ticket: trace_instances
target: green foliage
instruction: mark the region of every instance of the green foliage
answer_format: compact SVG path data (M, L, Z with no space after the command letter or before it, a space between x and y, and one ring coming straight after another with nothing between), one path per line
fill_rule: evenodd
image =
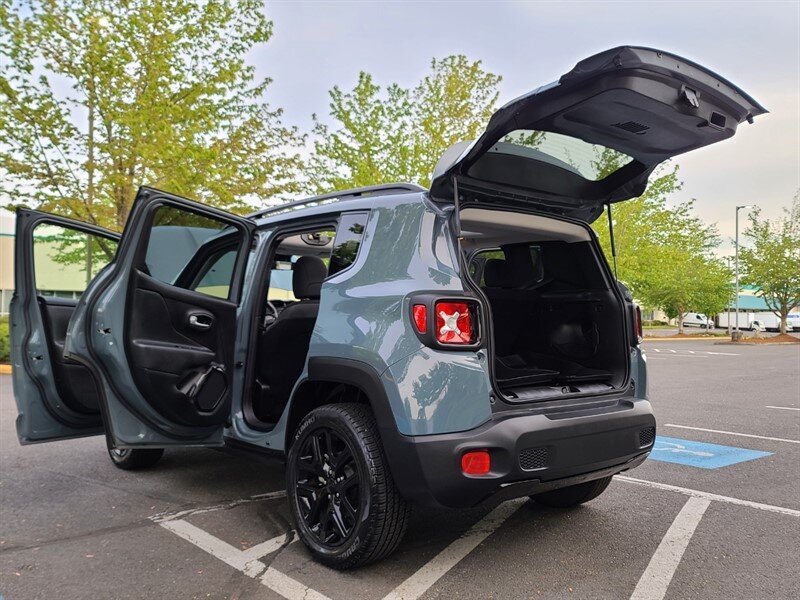
M0 363L6 363L10 362L10 344L9 321L8 315L0 318Z
M346 92L337 86L330 91L330 126L314 116L314 152L309 165L309 188L313 193L398 181L410 181L429 187L433 168L446 149L456 142L475 138L481 133L493 111L498 97L497 86L502 78L484 70L480 61L471 62L463 54L432 61L429 74L411 89L392 84L382 90L369 73L361 72L355 88Z
M0 0L0 171L0 193L9 195L15 205L24 204L117 229L123 227L137 188L142 184L153 185L233 211L247 211L246 199L297 191L298 149L304 140L295 129L281 125L281 111L263 102L270 80L256 80L253 67L245 64L245 55L271 38L273 24L265 18L261 0L134 0L123 2L107 0Z
M743 282L756 286L760 289L758 293L765 301L771 310L781 318L781 333L786 333L786 316L792 308L800 306L800 189L795 195L790 208L785 208L783 217L772 221L762 218L760 208L755 208L749 215L749 225L744 235L752 241L752 248L740 248L740 260L743 271Z
M635 297L647 307L661 309L671 318L680 318L688 311L703 312L708 315L716 314L725 308L732 294L730 271L710 253L720 243L715 227L707 225L695 216L692 200L672 207L668 201L669 196L680 190L682 184L678 176L678 166L665 165L654 173L644 194L636 199L614 204L612 209L619 278L630 287ZM593 224L609 261L611 256L607 219L602 217ZM619 156L613 152L600 154L598 170L602 173L610 173L618 168Z

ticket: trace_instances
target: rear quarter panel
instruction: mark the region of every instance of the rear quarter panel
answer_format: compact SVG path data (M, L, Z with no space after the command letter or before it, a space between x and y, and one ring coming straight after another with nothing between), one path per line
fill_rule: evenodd
M398 429L404 435L416 435L455 432L472 428L488 420L491 414L489 399L489 380L485 362L477 352L457 352L434 350L423 345L412 330L407 300L410 294L426 291L447 293L464 291L456 269L457 259L447 228L447 213L440 211L419 194L405 194L372 209L358 257L353 266L324 282L318 319L311 341L309 356L345 358L364 362L381 375Z

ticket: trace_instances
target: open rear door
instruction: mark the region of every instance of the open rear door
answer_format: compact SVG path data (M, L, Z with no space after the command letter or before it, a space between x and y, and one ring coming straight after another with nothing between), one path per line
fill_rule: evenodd
M64 346L68 324L83 292L98 272L114 259L119 236L107 230L69 219L33 210L21 209L17 211L15 241L15 291L10 306L12 375L14 394L18 409L16 424L19 441L24 444L93 435L103 432L98 390L90 372L85 366L64 357Z
M222 431L230 417L238 304L254 226L252 221L150 188L141 188L134 203L113 268L95 282L72 321L66 354L90 367L100 382L110 441L116 448L181 445L221 445Z
M439 201L455 201L456 189L462 201L515 205L592 222L602 213L605 204L637 197L644 192L650 172L660 163L672 157L732 137L740 124L766 112L752 97L714 72L690 61L662 51L628 46L612 49L583 60L556 82L539 88L511 102L493 114L484 133L475 142L457 144L445 153L434 170L431 193Z

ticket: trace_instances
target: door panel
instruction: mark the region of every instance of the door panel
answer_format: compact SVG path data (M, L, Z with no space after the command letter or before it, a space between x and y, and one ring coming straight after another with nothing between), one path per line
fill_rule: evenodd
M134 275L134 289L129 318L130 325L127 350L134 378L142 394L156 410L166 417L186 426L198 425L203 426L224 424L230 413L230 375L235 340L236 304L229 301L168 285L138 271ZM187 387L208 372L203 386L191 392ZM214 388L204 389L213 382ZM218 391L222 391L218 396L211 398ZM213 374L212 381L207 378ZM203 400L202 406L197 402Z
M41 311L51 358L55 385L61 399L69 408L77 412L99 416L99 393L91 373L85 366L64 357L64 346L68 324L77 304L77 300L41 297L37 300Z
M116 447L162 447L172 445L221 445L222 431L230 416L238 304L254 222L150 188L141 188L133 207L113 270L88 292L71 323L66 350L67 355L91 367L101 382L110 435ZM213 270L213 282L205 275ZM233 250L235 259L226 254Z
M22 208L17 213L15 241L15 291L11 305L11 333L14 394L19 414L16 422L18 437L23 444L99 434L104 431L99 404L99 393L90 371L84 366L64 357L66 331L83 289L96 273L110 261L119 237L112 232L72 220Z

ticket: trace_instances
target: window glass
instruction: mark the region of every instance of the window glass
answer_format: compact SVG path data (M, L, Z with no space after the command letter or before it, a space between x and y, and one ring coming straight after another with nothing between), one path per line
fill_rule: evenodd
M42 223L35 228L33 234L33 255L35 284L39 295L74 299L79 297L99 271L113 259L116 252L117 241L48 223Z
M333 275L345 269L355 262L364 232L368 213L348 213L341 216L335 239L330 261L328 275Z
M532 130L515 130L505 135L491 151L518 154L558 166L575 173L588 180L595 181L601 180L632 161L631 157L615 150L558 133Z
M232 249L223 252L213 257L206 265L205 270L200 279L194 287L194 290L200 292L213 296L221 298L228 298L231 283L237 255L237 249Z
M269 283L268 298L269 301L279 300L286 301L296 301L297 299L293 293L293 279L292 266L298 257L294 256L288 261L277 260L275 266L271 271Z
M469 268L470 275L475 281L476 279L481 287L485 287L484 272L485 262L491 259L502 260L506 259L504 252L500 249L492 249L490 250L484 250L475 254Z
M216 241L224 241L228 235L234 235L239 242L238 233L224 221L200 215L170 206L160 206L154 213L145 259L145 266L151 276L165 283L188 288L209 295L224 298L229 297L239 245L234 249L228 249L220 253L214 249ZM206 252L210 256L203 261ZM192 268L185 272L190 263Z

